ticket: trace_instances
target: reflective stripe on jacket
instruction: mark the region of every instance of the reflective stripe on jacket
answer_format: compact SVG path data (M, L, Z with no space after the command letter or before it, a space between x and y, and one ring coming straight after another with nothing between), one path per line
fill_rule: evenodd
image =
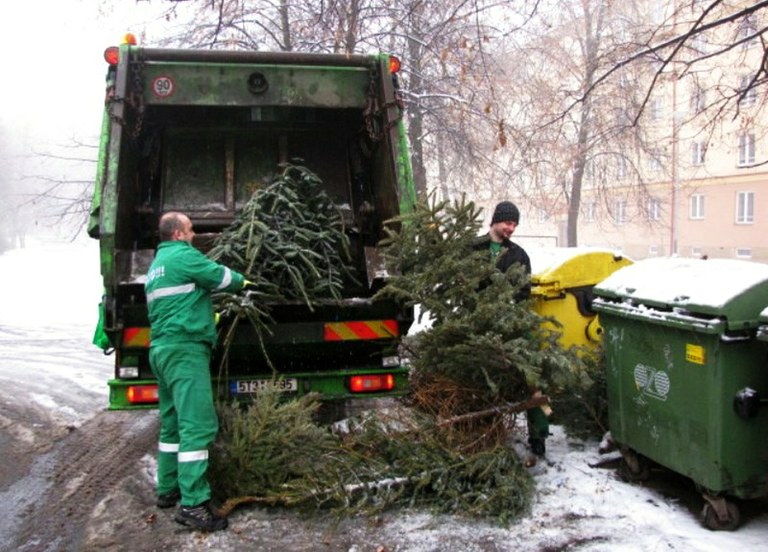
M194 341L215 344L216 334L210 291L233 291L241 289L243 285L242 275L209 259L186 241L165 241L160 244L149 270L145 286L151 329L152 345Z

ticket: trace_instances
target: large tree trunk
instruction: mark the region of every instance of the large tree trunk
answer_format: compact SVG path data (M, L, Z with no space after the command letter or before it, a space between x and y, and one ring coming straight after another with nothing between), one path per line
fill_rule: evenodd
M426 169L424 161L424 151L422 140L424 129L424 117L421 105L416 101L408 106L408 134L411 147L414 182L417 197L425 198L427 194L427 184ZM421 46L418 40L409 37L408 44L409 63L411 68L410 75L410 88L414 98L420 97L422 90Z

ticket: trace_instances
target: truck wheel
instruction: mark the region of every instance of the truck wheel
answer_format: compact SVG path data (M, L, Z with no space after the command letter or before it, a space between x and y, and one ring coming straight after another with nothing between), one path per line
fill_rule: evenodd
M725 505L727 513L727 518L723 520L719 518L715 509L709 502L705 503L701 515L702 523L709 529L715 531L733 531L740 525L740 514L738 506L732 502L725 501Z
M334 400L322 401L315 415L316 422L321 425L330 425L347 417L346 401L343 399Z

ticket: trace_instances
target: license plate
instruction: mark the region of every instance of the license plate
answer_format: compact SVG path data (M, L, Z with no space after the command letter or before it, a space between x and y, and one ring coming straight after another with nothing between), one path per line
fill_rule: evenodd
M298 389L298 382L296 378L284 378L276 380L265 379L245 380L233 380L230 384L230 389L232 394L251 394L255 393L271 384L275 385L277 389L286 392L296 392Z

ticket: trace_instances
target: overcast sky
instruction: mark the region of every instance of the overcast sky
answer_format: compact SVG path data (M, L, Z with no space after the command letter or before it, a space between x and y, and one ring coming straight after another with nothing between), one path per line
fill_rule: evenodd
M148 40L160 40L164 25L157 23L158 15L170 5L160 0L46 0L42 1L3 3L0 7L0 28L3 44L0 48L0 66L3 72L0 89L0 224L0 233L8 233L8 228L24 228L26 232L52 238L51 233L62 234L68 238L79 225L75 219L60 227L55 213L61 212L62 199L40 203L36 197L56 182L68 183L56 190L55 195L71 198L80 196L78 188L91 181L95 173L94 161L76 161L81 158L95 160L104 104L106 65L102 55L106 47L119 44L127 31L140 36L146 31ZM92 147L78 148L76 144L85 144Z
M161 1L112 0L112 7L105 7L103 0L57 0L42 2L22 2L4 3L0 9L0 28L4 44L0 51L0 65L4 74L0 91L0 123L25 142L39 143L74 136L96 136L99 130L103 105L105 66L103 51L107 46L118 43L126 32L141 33L145 26L164 5ZM15 139L15 146L20 146L22 140Z

